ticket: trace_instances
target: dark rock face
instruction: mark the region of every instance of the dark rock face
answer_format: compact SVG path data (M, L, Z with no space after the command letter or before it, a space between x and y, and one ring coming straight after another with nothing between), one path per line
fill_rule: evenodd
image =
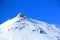
M23 14L19 14L19 18L20 17L24 18L24 15Z

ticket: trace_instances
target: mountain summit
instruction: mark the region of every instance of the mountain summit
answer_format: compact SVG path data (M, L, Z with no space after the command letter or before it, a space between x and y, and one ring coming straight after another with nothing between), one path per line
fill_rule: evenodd
M23 14L18 14L17 16L9 20L8 20L2 24L0 26L0 40L60 40L60 29L58 29L55 25L46 23L46 22L41 21L30 18L25 17Z

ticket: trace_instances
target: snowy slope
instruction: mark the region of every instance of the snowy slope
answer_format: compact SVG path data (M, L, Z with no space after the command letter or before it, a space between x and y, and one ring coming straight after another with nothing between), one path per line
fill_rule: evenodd
M33 19L29 18L25 18L21 17L19 15L15 17L14 18L7 21L0 25L0 40L60 40L60 29L56 28L56 26L51 24L49 24L45 22L40 21Z

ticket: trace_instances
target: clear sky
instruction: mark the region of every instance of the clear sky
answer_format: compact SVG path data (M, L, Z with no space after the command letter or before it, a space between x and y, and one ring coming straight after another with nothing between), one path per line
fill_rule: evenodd
M14 17L20 12L21 12L26 16L30 18L36 19L39 20L53 24L60 25L60 0L0 0L0 24L4 22L9 19L10 19Z

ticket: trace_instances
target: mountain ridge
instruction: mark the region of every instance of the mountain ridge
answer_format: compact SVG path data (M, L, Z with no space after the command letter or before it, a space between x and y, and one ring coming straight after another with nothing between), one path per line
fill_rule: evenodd
M31 18L27 18L22 15L22 18L20 15L22 14L18 14L17 16L11 19L0 25L0 36L1 34L0 39L2 40L60 40L60 29L56 28L56 26L52 24L49 24L45 22L36 20ZM2 39L2 38L3 38L4 39Z

